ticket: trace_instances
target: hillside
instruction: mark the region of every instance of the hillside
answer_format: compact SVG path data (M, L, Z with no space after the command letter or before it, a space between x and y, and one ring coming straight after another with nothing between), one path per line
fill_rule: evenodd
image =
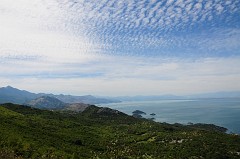
M8 104L0 105L0 158L79 158L141 158L145 159L154 158L209 158L213 159L228 158L239 158L240 146L240 137L236 135L230 135L221 132L208 126L203 125L191 126L185 126L178 124L172 125L165 123L158 123L144 119L138 119L127 115L118 111L107 108L102 108L94 106L89 106L81 113L69 111L54 111L42 110L20 105Z
M35 108L44 109L62 109L67 106L67 104L61 101L56 98L47 96L44 96L40 97L30 101L31 102L29 102L25 104Z
M89 104L79 103L65 103L58 99L54 97L44 96L37 98L27 103L26 104L26 105L31 107L40 109L55 110L62 110L78 112L83 112L86 108L90 106Z
M90 104L111 103L117 103L122 101L115 99L98 98L91 95L80 96L64 95L54 95L52 96L66 103L81 103Z
M67 104L67 107L66 105L65 110L73 111L78 112L82 112L91 105L87 104L81 103L69 103L71 104Z

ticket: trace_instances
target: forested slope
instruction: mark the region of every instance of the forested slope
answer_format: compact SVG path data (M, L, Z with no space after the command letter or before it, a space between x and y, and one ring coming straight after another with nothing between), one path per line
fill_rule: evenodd
M115 110L93 106L88 107L83 113L79 113L68 111L54 111L42 110L24 106L11 104L5 104L0 106L0 158L104 158L159 158L207 158L211 159L232 158L240 158L240 137L237 135L226 134L211 128L212 127L202 125L194 127L194 125L190 126L183 126L179 124L172 125L164 123L158 123L144 119L138 119Z

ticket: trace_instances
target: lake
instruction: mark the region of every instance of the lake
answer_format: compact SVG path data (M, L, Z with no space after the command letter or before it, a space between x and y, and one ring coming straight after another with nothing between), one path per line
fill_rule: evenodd
M176 123L186 124L190 122L195 123L204 123L213 124L227 128L229 132L236 133L240 134L240 98L230 98L228 99L210 99L188 100L170 100L148 101L136 101L117 103L105 104L101 104L101 106L105 106L114 109L116 109L125 113L131 115L134 110L140 110L146 112L147 115L142 116L148 118L154 117L149 114L153 113L157 114L154 116L155 120L159 122Z

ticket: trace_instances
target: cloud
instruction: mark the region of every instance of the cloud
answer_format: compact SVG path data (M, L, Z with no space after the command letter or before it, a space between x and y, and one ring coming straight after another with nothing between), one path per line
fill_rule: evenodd
M33 63L26 61L25 64L19 64L11 65L1 64L0 66L3 71L0 77L1 84L7 83L17 87L31 90L36 92L43 91L58 93L91 94L121 95L152 94L159 94L172 93L181 95L184 94L190 94L191 92L200 93L205 91L209 92L229 90L232 91L240 89L240 85L235 82L240 80L240 69L239 58L204 58L197 60L177 59L147 58L124 57L103 56L95 58L92 58L88 61L81 63L61 63L57 64L43 63Z
M176 47L187 47L187 45L175 45L175 43L181 43L181 39L184 39L186 31L195 32L194 30L200 26L200 29L206 29L206 34L212 34L208 27L218 27L219 24L227 23L233 25L239 25L239 22L235 21L237 12L232 10L231 8L236 8L240 4L235 1L225 2L219 1L200 1L197 3L194 1L174 1L170 0L158 1L126 1L122 2L111 0L107 0L99 2L91 1L76 1L73 6L69 7L66 3L72 4L72 1L68 1L62 4L60 1L60 6L64 8L67 13L71 14L75 24L80 24L85 23L86 27L86 34L103 45L110 45L112 46L109 52L116 53L122 45L129 47L131 51L135 49L140 49L153 46L161 48L168 48L170 45ZM171 36L176 32L178 32L177 36ZM111 52L112 47L117 51ZM160 43L164 38L164 44ZM236 49L229 46L229 49ZM191 41L192 36L188 36ZM146 43L145 41L150 41L150 43ZM192 41L196 43L199 41ZM161 57L161 50L159 54ZM144 39L142 41L138 39Z
M118 1L114 0L92 1L79 0L75 1L68 0L60 1L53 0L49 1L44 1L36 0L29 2L25 0L14 2L3 0L1 3L0 13L1 24L0 33L5 38L1 38L0 45L8 49L13 47L18 48L29 48L21 52L39 52L37 54L55 54L64 50L64 52L71 52L111 54L137 54L134 50L140 50L145 48L149 49L149 54L162 56L162 50L170 50L167 54L171 56L180 56L185 54L188 50L192 50L191 54L199 56L203 52L210 52L202 34L209 34L209 41L213 41L213 48L215 41L218 47L220 41L213 38L212 30L216 30L221 33L218 39L224 39L224 29L239 29L239 17L237 13L240 3L233 0L225 1L227 2L219 1L190 1L175 0L151 1L144 0L138 1ZM233 52L240 48L240 44L236 44L233 48L232 45L225 45L229 55ZM197 46L201 43L201 48L207 48L199 51L192 47L193 45ZM172 48L180 49L187 48L180 53L171 50ZM214 52L221 52L222 48L215 47ZM145 51L137 55L143 55L147 54ZM218 26L220 25L227 25L226 27ZM232 40L229 41L236 40L234 36ZM122 50L123 46L127 50ZM199 36L196 40L195 36Z
M47 90L62 93L69 87L69 93L73 92L77 94L93 92L111 94L138 94L138 92L149 94L158 94L162 92L181 93L222 90L227 89L232 91L240 88L236 83L239 79L240 32L239 1L231 0L224 1L218 0L201 1L183 0L138 0L129 1L107 0L100 1L86 0L64 0L60 1L54 0L45 1L39 0L20 0L16 1L8 0L1 0L0 5L0 80L2 84L12 85L36 91ZM51 84L51 88L46 87Z

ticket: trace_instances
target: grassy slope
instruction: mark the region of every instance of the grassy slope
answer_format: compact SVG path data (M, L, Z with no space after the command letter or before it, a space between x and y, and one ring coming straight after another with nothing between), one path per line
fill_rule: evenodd
M99 108L93 106L88 108L84 113L54 112L45 110L33 109L29 107L7 104L0 107L0 158L91 158L180 158L209 158L213 159L228 158L239 158L240 146L240 137L235 135L229 135L219 132L203 130L198 128L191 128L186 126L163 124L141 119L136 119L122 113L116 114L107 113L107 112L98 113Z

